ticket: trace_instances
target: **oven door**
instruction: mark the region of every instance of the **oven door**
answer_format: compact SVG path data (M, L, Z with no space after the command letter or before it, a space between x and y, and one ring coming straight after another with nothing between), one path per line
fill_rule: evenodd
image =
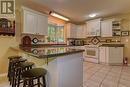
M86 48L85 51L85 56L91 58L98 58L98 50L100 49L93 47L89 48Z

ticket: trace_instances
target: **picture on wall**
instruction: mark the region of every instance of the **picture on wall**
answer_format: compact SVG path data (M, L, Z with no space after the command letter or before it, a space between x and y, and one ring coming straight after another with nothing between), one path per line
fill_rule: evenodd
M121 34L121 36L129 36L129 31L122 31Z
M11 36L15 36L15 21L13 20L14 21L4 18L0 18L0 35L6 35Z

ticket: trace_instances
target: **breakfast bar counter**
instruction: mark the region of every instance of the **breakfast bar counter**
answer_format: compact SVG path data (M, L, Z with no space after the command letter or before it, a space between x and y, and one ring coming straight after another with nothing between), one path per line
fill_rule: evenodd
M24 56L30 61L35 63L35 67L40 67L45 68L48 72L46 76L47 80L46 79L47 87L83 87L83 54L84 50L78 49L74 49L67 47L40 47L36 48L26 47L22 47L18 48L12 48L18 51L24 55L21 56Z
M67 55L77 53L83 52L85 50L78 49L74 49L67 47L40 47L36 48L35 46L35 48L31 47L20 47L20 49L30 55L34 56L38 58L49 58L54 57Z

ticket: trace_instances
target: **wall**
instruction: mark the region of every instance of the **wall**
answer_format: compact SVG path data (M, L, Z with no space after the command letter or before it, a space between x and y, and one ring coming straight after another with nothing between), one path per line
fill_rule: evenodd
M4 36L0 36L0 74L7 73L8 65L8 56L15 55L17 55L18 52L14 51L12 51L10 47L13 46L17 46L18 43L17 42L15 37Z
M0 81L3 74L4 76L6 72L7 74L8 66L8 56L17 55L18 55L18 52L11 49L10 47L11 47L15 46L14 47L18 46L21 40L20 41L21 35L22 26L21 19L21 9L20 9L23 4L25 4L29 6L33 6L33 8L37 7L37 9L41 8L41 7L37 5L38 6L32 5L35 3L31 3L30 0L28 0L28 5L26 2L27 0L15 0L15 4L16 8L15 11L16 9L15 13L16 11L16 17L14 18L12 19L14 20L16 18L15 23L16 23L16 27L15 31L16 29L16 33L15 37L9 36L0 36ZM43 9L39 9L43 11L44 10L45 10L47 14L48 11L46 9L42 8Z

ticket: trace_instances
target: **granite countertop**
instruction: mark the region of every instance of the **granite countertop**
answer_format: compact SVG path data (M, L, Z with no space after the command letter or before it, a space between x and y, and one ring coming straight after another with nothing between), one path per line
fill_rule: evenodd
M55 45L57 44L34 44L30 46L27 47L39 48L40 47L50 47L48 48L53 47L72 47L81 46L85 46L83 45L73 45L61 44ZM20 47L25 47L27 46L20 45Z
M38 58L44 58L55 57L67 55L77 53L83 52L84 50L77 49L73 49L66 47L40 47L36 48L30 47L20 47L20 49L30 55L34 56Z
M103 44L99 46L108 47L124 47L124 44Z

